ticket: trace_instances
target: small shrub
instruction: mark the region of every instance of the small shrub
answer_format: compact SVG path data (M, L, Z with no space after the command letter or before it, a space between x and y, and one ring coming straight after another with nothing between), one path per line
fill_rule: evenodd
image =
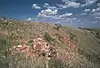
M77 36L72 33L69 34L70 40L72 40Z
M61 24L55 24L55 27L53 27L57 30L58 30L62 27Z
M96 38L99 38L100 40L100 36L99 32L96 32Z
M8 18L4 16L3 17L2 15L2 19L5 20Z
M50 37L49 33L45 32L45 33L44 37L47 42L51 43L55 41L55 39L51 37Z
M28 41L27 45L32 46L33 46L33 40L29 40L31 41Z

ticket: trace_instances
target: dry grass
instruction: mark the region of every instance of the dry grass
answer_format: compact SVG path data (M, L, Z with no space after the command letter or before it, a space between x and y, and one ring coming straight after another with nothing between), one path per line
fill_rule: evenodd
M88 31L82 30L75 28L64 27L58 30L57 30L53 28L55 26L48 24L40 23L36 23L24 22L26 23L19 21L11 21L11 23L7 23L7 24L2 22L2 24L0 21L0 52L3 51L3 53L0 53L0 65L3 64L0 67L5 68L38 68L100 68L100 64L99 60L100 56L100 45L94 35L91 35ZM9 47L15 46L19 44L23 44L25 41L30 40L35 38L40 37L44 38L45 33L47 33L49 34L45 37L47 41L51 42L53 41L58 51L59 56L50 60L48 60L44 57L37 58L35 59L28 57L27 57L23 54L18 53L13 55L7 52L7 56L6 54L6 50L10 48ZM76 41L77 49L74 51L69 49L71 51L68 51L68 46L69 44L66 43L66 38L70 39L70 34L76 37ZM19 42L22 41L24 42ZM54 42L55 41L57 42Z

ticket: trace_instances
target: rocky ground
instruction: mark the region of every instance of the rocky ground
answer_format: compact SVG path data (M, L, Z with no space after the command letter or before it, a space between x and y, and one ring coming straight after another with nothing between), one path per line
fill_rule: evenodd
M5 68L42 68L99 68L100 66L100 45L100 40L98 39L92 34L87 30L77 29L78 28L62 27L58 30L54 28L58 26L56 26L52 24L42 23L21 21L9 20L6 21L0 20L0 56L0 67Z

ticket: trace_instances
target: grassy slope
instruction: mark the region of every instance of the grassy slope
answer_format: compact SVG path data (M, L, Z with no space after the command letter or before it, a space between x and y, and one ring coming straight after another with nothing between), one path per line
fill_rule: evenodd
M78 30L74 30L71 32L73 32L79 37L80 47L83 42L85 44L82 46L89 45L87 46L91 45L91 47L95 48L92 46L96 45L94 46L98 48L100 46L99 41L95 36L96 35L94 35L87 30L83 30L79 29ZM95 30L91 29L93 31L100 32L100 30L98 29L93 29Z
M9 24L3 23L0 22L0 52L3 52L1 53L0 54L1 55L0 60L1 64L0 65L3 64L4 64L2 68L6 68L8 67L5 67L9 65L7 64L9 59L5 58L9 56L10 55L6 55L6 52L9 47L19 44L22 44L19 42L15 40L23 39L27 40L28 39L33 39L35 35L38 36L42 35L43 36L45 32L49 32L52 37L53 37L54 32L55 33L58 33L58 31L56 31L53 27L53 25L46 24L40 23L23 23L14 21L11 23L7 23ZM94 68L99 68L98 65L99 67L100 48L100 41L92 34L91 34L86 30L82 30L74 28L66 27L64 27L63 30L65 31L62 31L69 35L71 33L72 33L77 36L78 40L78 50L80 55L81 53L83 57L84 55L87 59L88 58L89 61L95 62L94 66L95 64ZM62 45L63 44L64 46L63 42L60 42L59 45ZM63 36L64 35L63 33L59 31L59 34L60 32ZM77 67L71 67L74 68L79 68ZM84 68L86 68L85 66ZM4 56L6 57L3 57Z
M24 23L17 21L12 21L12 23L8 23L0 22L0 49L1 47L0 52L1 52L0 55L1 55L0 60L1 58L0 63L1 61L0 65L1 65L0 67L4 68L8 68L9 61L10 62L16 63L14 62L15 59L13 58L17 58L21 60L18 60L23 63L25 63L22 65L23 64L18 64L19 66L23 66L25 64L26 67L27 68L27 63L29 68L30 68L36 65L36 66L35 68L43 66L45 68L45 63L43 63L43 61L45 62L45 60L39 60L41 59L33 61L32 59L28 59L27 57L27 59L23 56L18 56L20 55L16 56L16 55L11 58L10 53L7 53L7 49L13 46L15 46L19 44L23 44L20 42L15 40L25 39L24 40L34 39L37 35L37 37L42 36L44 36L45 32L49 32L52 37L54 33L57 32L53 27L52 25L41 23L29 23L31 22ZM32 65L31 65L32 63L36 63ZM23 59L20 58L23 57ZM17 67L15 66L14 64L13 66ZM14 67L9 67L12 68ZM5 54L6 52L6 56Z
M100 41L95 37L96 36L90 33L86 30L76 29L68 29L70 28L66 29L67 32L71 32L76 35L77 35L79 43L78 41L79 45L79 47L84 49L84 51L87 50L87 52L92 50L93 48L94 51L92 52L96 52L99 56L100 52L99 48L100 50L100 44L99 43ZM90 50L89 49L90 47Z
M87 30L83 30L75 28L71 28L67 27L67 29L65 26L65 31L68 33L72 32L74 34L78 37L78 52L87 58L88 60L96 63L96 66L94 67L98 66L100 62L100 40L97 39L94 34L92 34ZM97 30L97 29L96 28L96 30ZM98 28L98 30L99 30L99 29ZM93 31L94 31L94 30L93 29ZM97 68L98 68L99 67L97 67Z

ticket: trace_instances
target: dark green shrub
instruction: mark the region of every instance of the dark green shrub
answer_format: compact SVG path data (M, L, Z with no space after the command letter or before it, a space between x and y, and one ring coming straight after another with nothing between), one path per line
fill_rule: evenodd
M99 38L100 40L100 36L99 32L96 32L96 38Z
M62 27L61 24L58 23L57 25L56 23L54 28L57 30L58 30Z
M29 46L33 46L33 40L29 40L31 41L28 41L27 45Z
M69 33L70 40L72 40L77 36L73 34L74 33Z
M45 32L45 33L44 37L47 42L51 43L55 41L55 39L50 36L49 33Z

